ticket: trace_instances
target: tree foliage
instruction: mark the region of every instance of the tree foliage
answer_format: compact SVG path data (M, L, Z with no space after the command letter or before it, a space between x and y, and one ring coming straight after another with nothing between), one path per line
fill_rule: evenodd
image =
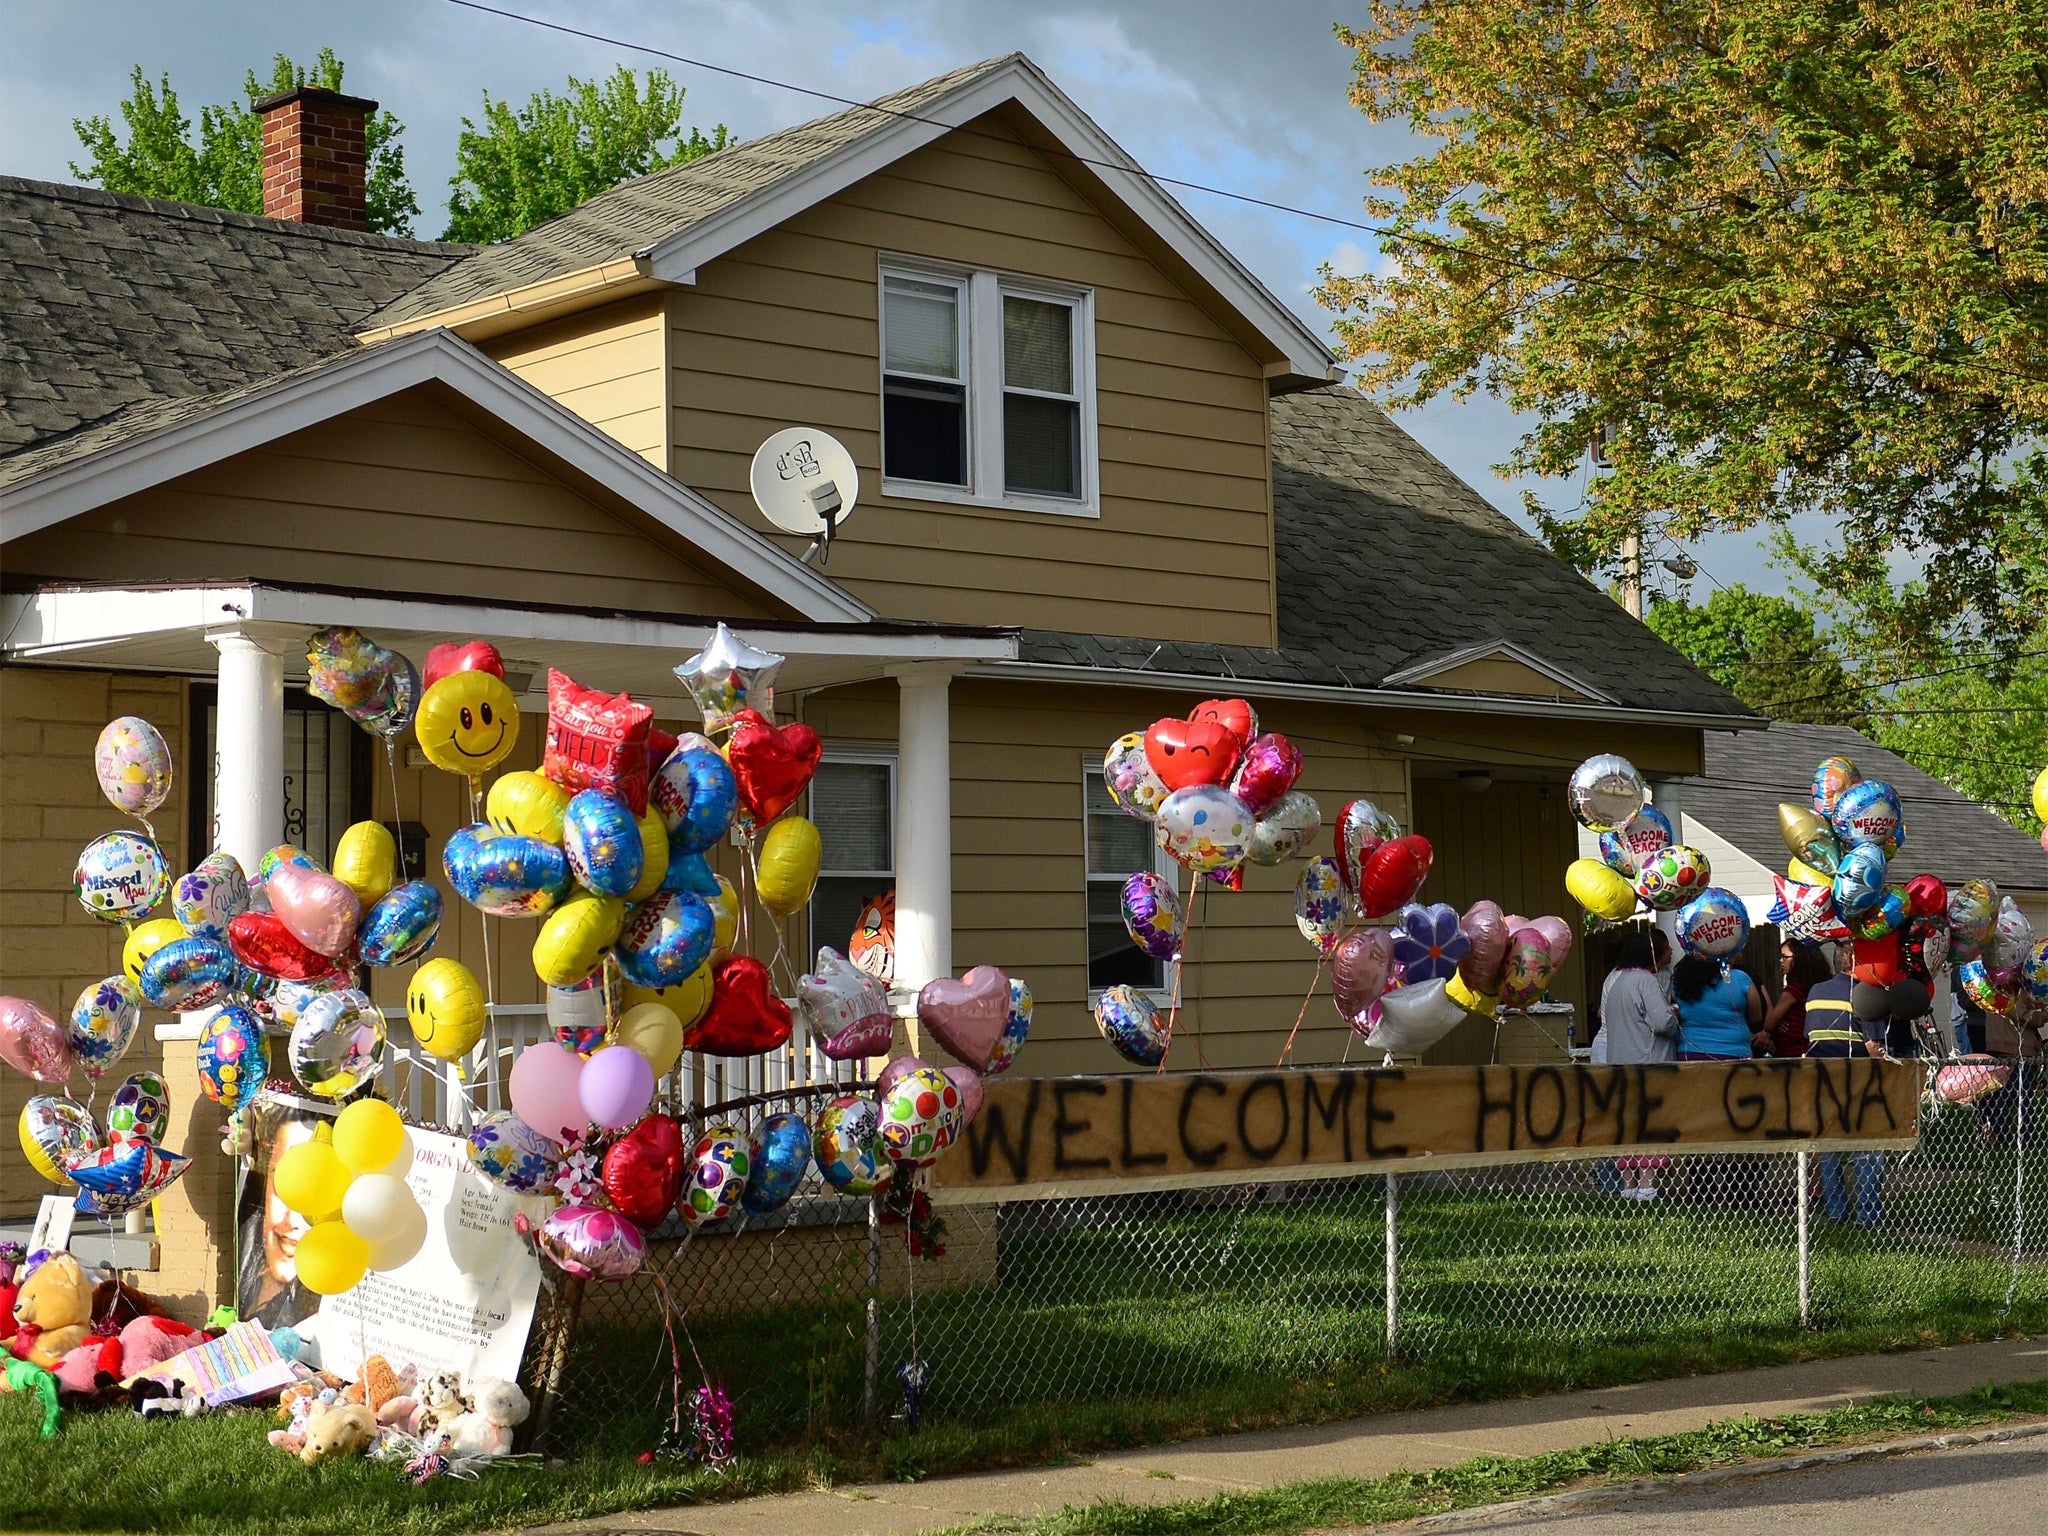
M1778 720L1863 725L1859 692L1844 662L1817 631L1812 613L1794 599L1753 591L1740 584L1716 591L1703 603L1672 599L1652 605L1644 618L1650 628L1753 709Z
M323 48L310 68L277 54L267 83L252 70L246 72L242 103L202 107L196 142L167 73L152 86L138 63L131 73L132 92L117 108L126 127L125 143L105 114L72 121L89 163L71 162L72 174L112 191L141 194L259 214L263 212L261 119L250 107L265 96L307 84L340 92L346 67L330 48ZM368 228L374 232L410 236L419 207L406 176L401 126L390 111L379 111L366 123Z
M1654 521L1679 540L1818 512L1832 518L1840 541L1822 554L1833 586L1858 586L1889 553L1923 560L1930 589L2009 650L2048 605L2048 464L2029 455L2048 418L2048 6L2005 0L1373 0L1369 24L1338 31L1356 55L1352 99L1374 121L1399 121L1434 144L1414 160L1369 170L1389 270L1326 277L1320 292L1363 381L1402 405L1485 388L1538 419L1503 470L1563 476L1605 435L1614 467L1569 511L1529 499L1554 545L1584 567L1613 569L1622 538Z
M619 183L701 158L731 143L727 128L720 123L708 137L694 127L682 132L684 91L663 70L650 70L644 80L622 65L605 81L571 78L563 95L543 89L518 108L485 92L481 126L465 116L457 150L457 173L451 180L449 239L482 242L505 240L558 216Z

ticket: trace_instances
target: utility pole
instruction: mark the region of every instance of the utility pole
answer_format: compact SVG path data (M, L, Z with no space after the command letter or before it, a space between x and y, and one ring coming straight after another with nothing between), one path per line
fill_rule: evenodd
M1643 598L1641 544L1640 531L1632 531L1624 539L1621 546L1622 564L1620 579L1624 609L1633 617L1639 620L1643 617Z

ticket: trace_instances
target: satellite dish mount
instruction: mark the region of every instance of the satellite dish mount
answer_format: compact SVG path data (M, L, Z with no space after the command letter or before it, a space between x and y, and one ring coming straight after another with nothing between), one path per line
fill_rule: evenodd
M812 428L788 428L771 435L754 454L750 471L750 486L755 503L770 522L782 531L811 537L811 544L801 557L802 563L827 563L832 542L855 508L859 476L849 453L834 437Z

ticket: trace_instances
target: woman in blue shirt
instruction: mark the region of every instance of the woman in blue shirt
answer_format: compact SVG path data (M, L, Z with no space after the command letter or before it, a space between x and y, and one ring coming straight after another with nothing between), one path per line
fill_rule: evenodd
M1719 961L1690 953L1678 961L1673 972L1673 996L1679 1020L1678 1058L1679 1062L1744 1058L1768 1052L1768 1038L1760 1032L1765 1011L1761 991L1747 972L1738 968L1723 969Z

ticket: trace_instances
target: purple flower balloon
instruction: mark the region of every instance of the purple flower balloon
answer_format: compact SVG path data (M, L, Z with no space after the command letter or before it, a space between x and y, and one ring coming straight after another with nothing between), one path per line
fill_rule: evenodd
M1135 943L1151 958L1169 962L1177 959L1180 953L1185 922L1173 886L1157 873L1146 871L1130 875L1121 890L1121 908L1127 929Z
M1448 904L1421 905L1412 903L1399 910L1399 925L1394 934L1394 958L1402 967L1405 985L1414 986L1434 980L1447 981L1457 973L1458 963L1466 954L1471 940L1461 931L1458 912Z

